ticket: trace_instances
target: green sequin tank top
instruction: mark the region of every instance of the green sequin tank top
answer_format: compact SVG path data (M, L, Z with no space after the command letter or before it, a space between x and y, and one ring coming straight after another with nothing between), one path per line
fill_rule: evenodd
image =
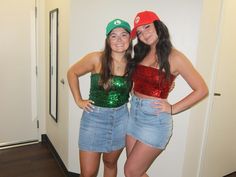
M113 76L111 82L111 87L109 91L105 91L103 87L99 85L100 75L99 73L91 74L90 92L89 97L90 100L94 101L94 105L97 106L111 108L122 106L124 104L128 102L129 98L129 92L131 84L130 80L129 82L127 78L128 77L118 76Z

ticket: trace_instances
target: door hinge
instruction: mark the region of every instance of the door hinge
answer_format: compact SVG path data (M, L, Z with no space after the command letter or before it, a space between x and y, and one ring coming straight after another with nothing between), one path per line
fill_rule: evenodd
M37 18L37 7L35 7L35 18Z
M37 120L37 128L39 128L39 120Z
M37 77L38 75L38 68L39 67L35 66L35 73Z

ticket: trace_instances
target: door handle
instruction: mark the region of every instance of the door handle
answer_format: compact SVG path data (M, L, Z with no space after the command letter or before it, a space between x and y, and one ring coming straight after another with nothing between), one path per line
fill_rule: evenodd
M64 85L65 83L65 82L63 78L59 81Z
M214 93L214 96L221 96L221 94L219 93Z

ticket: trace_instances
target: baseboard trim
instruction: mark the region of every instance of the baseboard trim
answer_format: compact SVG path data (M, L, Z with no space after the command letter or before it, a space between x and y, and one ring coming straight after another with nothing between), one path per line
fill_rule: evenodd
M236 171L233 172L227 175L223 176L224 177L231 177L232 175L236 175Z
M58 164L63 171L66 176L67 177L79 177L80 175L76 173L71 172L70 173L67 169L65 165L57 152L50 140L46 134L43 134L41 135L42 139L42 143L44 143L48 145L48 147L54 158L58 163Z
M79 174L71 172L68 172L68 176L69 175L68 177L77 177L81 176Z
M17 147L28 145L33 144L39 143L39 141L37 140L32 140L30 141L26 141L11 143L0 143L0 150L3 149L7 149Z

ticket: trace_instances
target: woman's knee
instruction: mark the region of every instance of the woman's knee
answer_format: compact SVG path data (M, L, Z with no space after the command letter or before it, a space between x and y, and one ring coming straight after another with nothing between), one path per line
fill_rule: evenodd
M104 167L105 166L108 168L116 168L117 166L117 159L113 159L103 158Z
M108 168L117 168L117 162L121 153L123 149L115 151L113 151L115 152L103 154L103 159L102 157L104 165Z
M85 169L81 170L81 172L80 177L96 177L97 176L98 170L90 168Z
M127 163L125 163L124 167L124 171L125 177L136 177L137 173L136 175L136 170L133 168L131 167L133 166Z

